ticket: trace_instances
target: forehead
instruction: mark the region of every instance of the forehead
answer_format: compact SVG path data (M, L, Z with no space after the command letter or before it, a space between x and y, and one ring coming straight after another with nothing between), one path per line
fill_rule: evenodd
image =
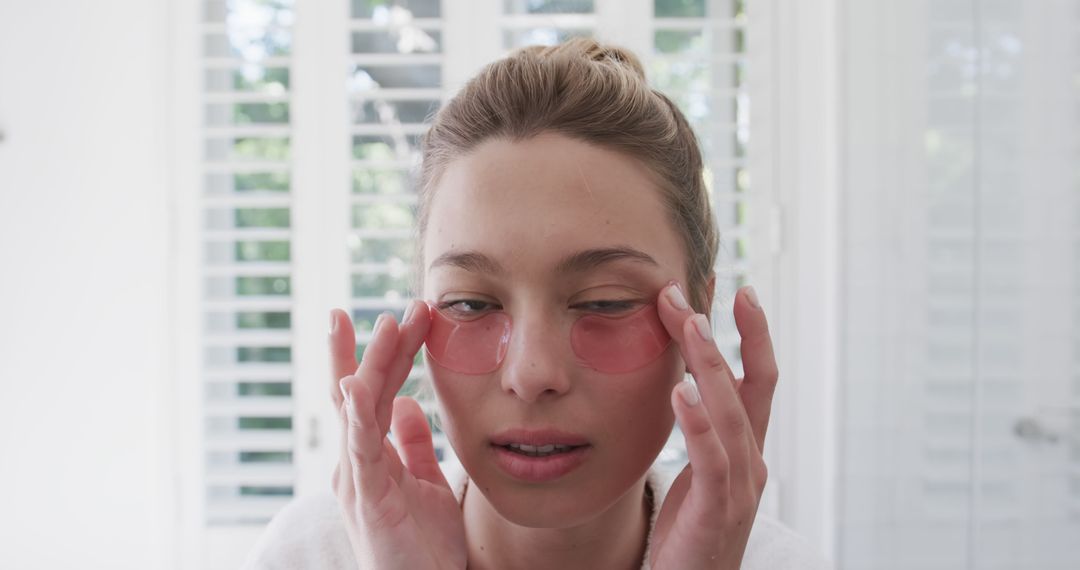
M597 247L632 247L650 255L661 265L657 269L681 280L685 264L681 241L673 228L659 190L646 166L627 155L556 134L545 134L522 141L490 140L449 164L433 193L424 245L424 268L446 251L477 251L493 258L513 273L543 273L550 270L568 253Z

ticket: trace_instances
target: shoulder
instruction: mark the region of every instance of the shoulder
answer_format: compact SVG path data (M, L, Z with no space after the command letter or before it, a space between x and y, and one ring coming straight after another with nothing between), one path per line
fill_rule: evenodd
M288 503L269 521L247 558L241 570L278 570L302 568L339 569L355 569L357 565L349 542L343 517L336 498L330 491L296 497Z
M821 554L809 541L781 522L760 512L755 520L743 559L742 570L830 570L834 567L827 562Z
M809 541L776 519L759 512L755 519L743 558L741 570L832 570L833 567ZM653 487L655 509L659 508L677 474L672 470L655 467L648 475L649 484ZM655 523L655 511L652 522Z
M276 570L293 569L356 570L357 564L348 536L343 513L335 495L329 489L325 491L298 496L285 505L269 522L249 553L241 570ZM463 486L463 471L459 464L441 464L448 480L460 498L460 490Z

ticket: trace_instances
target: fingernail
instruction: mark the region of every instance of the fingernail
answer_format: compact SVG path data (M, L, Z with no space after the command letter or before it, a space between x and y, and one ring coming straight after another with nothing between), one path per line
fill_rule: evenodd
M700 403L700 395L698 389L693 381L683 381L678 388L680 397L689 406L693 407Z
M414 311L416 304L415 300L409 303L402 318L402 324L409 322L409 320Z
M684 296L678 283L674 283L673 286L668 287L667 291L667 295L672 305L680 310L687 310L689 306Z
M758 298L754 289L752 286L748 286L746 292L747 299L750 303L752 307L756 309L760 309L760 304Z
M373 335L377 333L386 320L389 313L388 311L383 311L385 312L380 313L373 328Z
M704 315L700 314L695 314L692 318L699 335L704 341L712 341L712 331L710 323Z
M333 335L337 328L337 321L336 316L332 310L330 313L330 320L329 335Z
M347 408L351 409L353 405L352 400L350 396L348 391L345 386L345 382L348 377L342 378L339 382L339 387L342 394L343 398L347 405Z

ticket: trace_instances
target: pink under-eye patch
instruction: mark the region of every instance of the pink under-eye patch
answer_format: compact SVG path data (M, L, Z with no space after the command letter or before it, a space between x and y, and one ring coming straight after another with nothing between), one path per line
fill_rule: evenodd
M431 311L432 321L425 343L428 356L442 366L464 374L484 374L492 372L499 367L507 351L511 329L511 322L508 314L499 312L490 314L471 320L459 320L448 317L438 309Z
M657 359L667 349L671 339L660 319L655 304L649 304L628 315L620 316L588 315L577 320L571 331L571 345L581 364L605 373L625 373L641 368Z
M605 373L626 373L641 368L657 359L670 344L671 338L659 318L655 304L649 304L627 315L616 316L590 315L579 318L571 327L568 344L581 365ZM442 367L466 374L486 374L498 369L507 353L512 326L510 316L501 312L493 313L471 320L456 320L435 309L426 342L426 354Z

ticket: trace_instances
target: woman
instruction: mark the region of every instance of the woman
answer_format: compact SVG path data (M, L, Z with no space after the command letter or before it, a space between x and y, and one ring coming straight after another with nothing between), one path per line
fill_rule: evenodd
M342 421L341 459L333 479L334 498L300 498L275 517L249 559L249 568L314 567L381 569L471 568L648 569L824 568L807 544L777 523L755 516L767 476L762 450L778 373L764 314L750 286L739 290L734 307L747 377L736 381L712 339L709 321L718 238L703 182L701 157L692 129L670 100L647 86L642 66L630 52L581 38L552 48L529 47L489 65L440 110L424 139L418 214L417 291L400 324L387 314L380 317L359 367L355 361L353 328L343 311L332 311L331 346L335 378L332 393ZM446 433L463 468L445 473L437 461L426 419L416 401L397 395L422 345ZM690 464L674 478L651 468L677 420L685 436ZM681 382L687 369L696 382Z

